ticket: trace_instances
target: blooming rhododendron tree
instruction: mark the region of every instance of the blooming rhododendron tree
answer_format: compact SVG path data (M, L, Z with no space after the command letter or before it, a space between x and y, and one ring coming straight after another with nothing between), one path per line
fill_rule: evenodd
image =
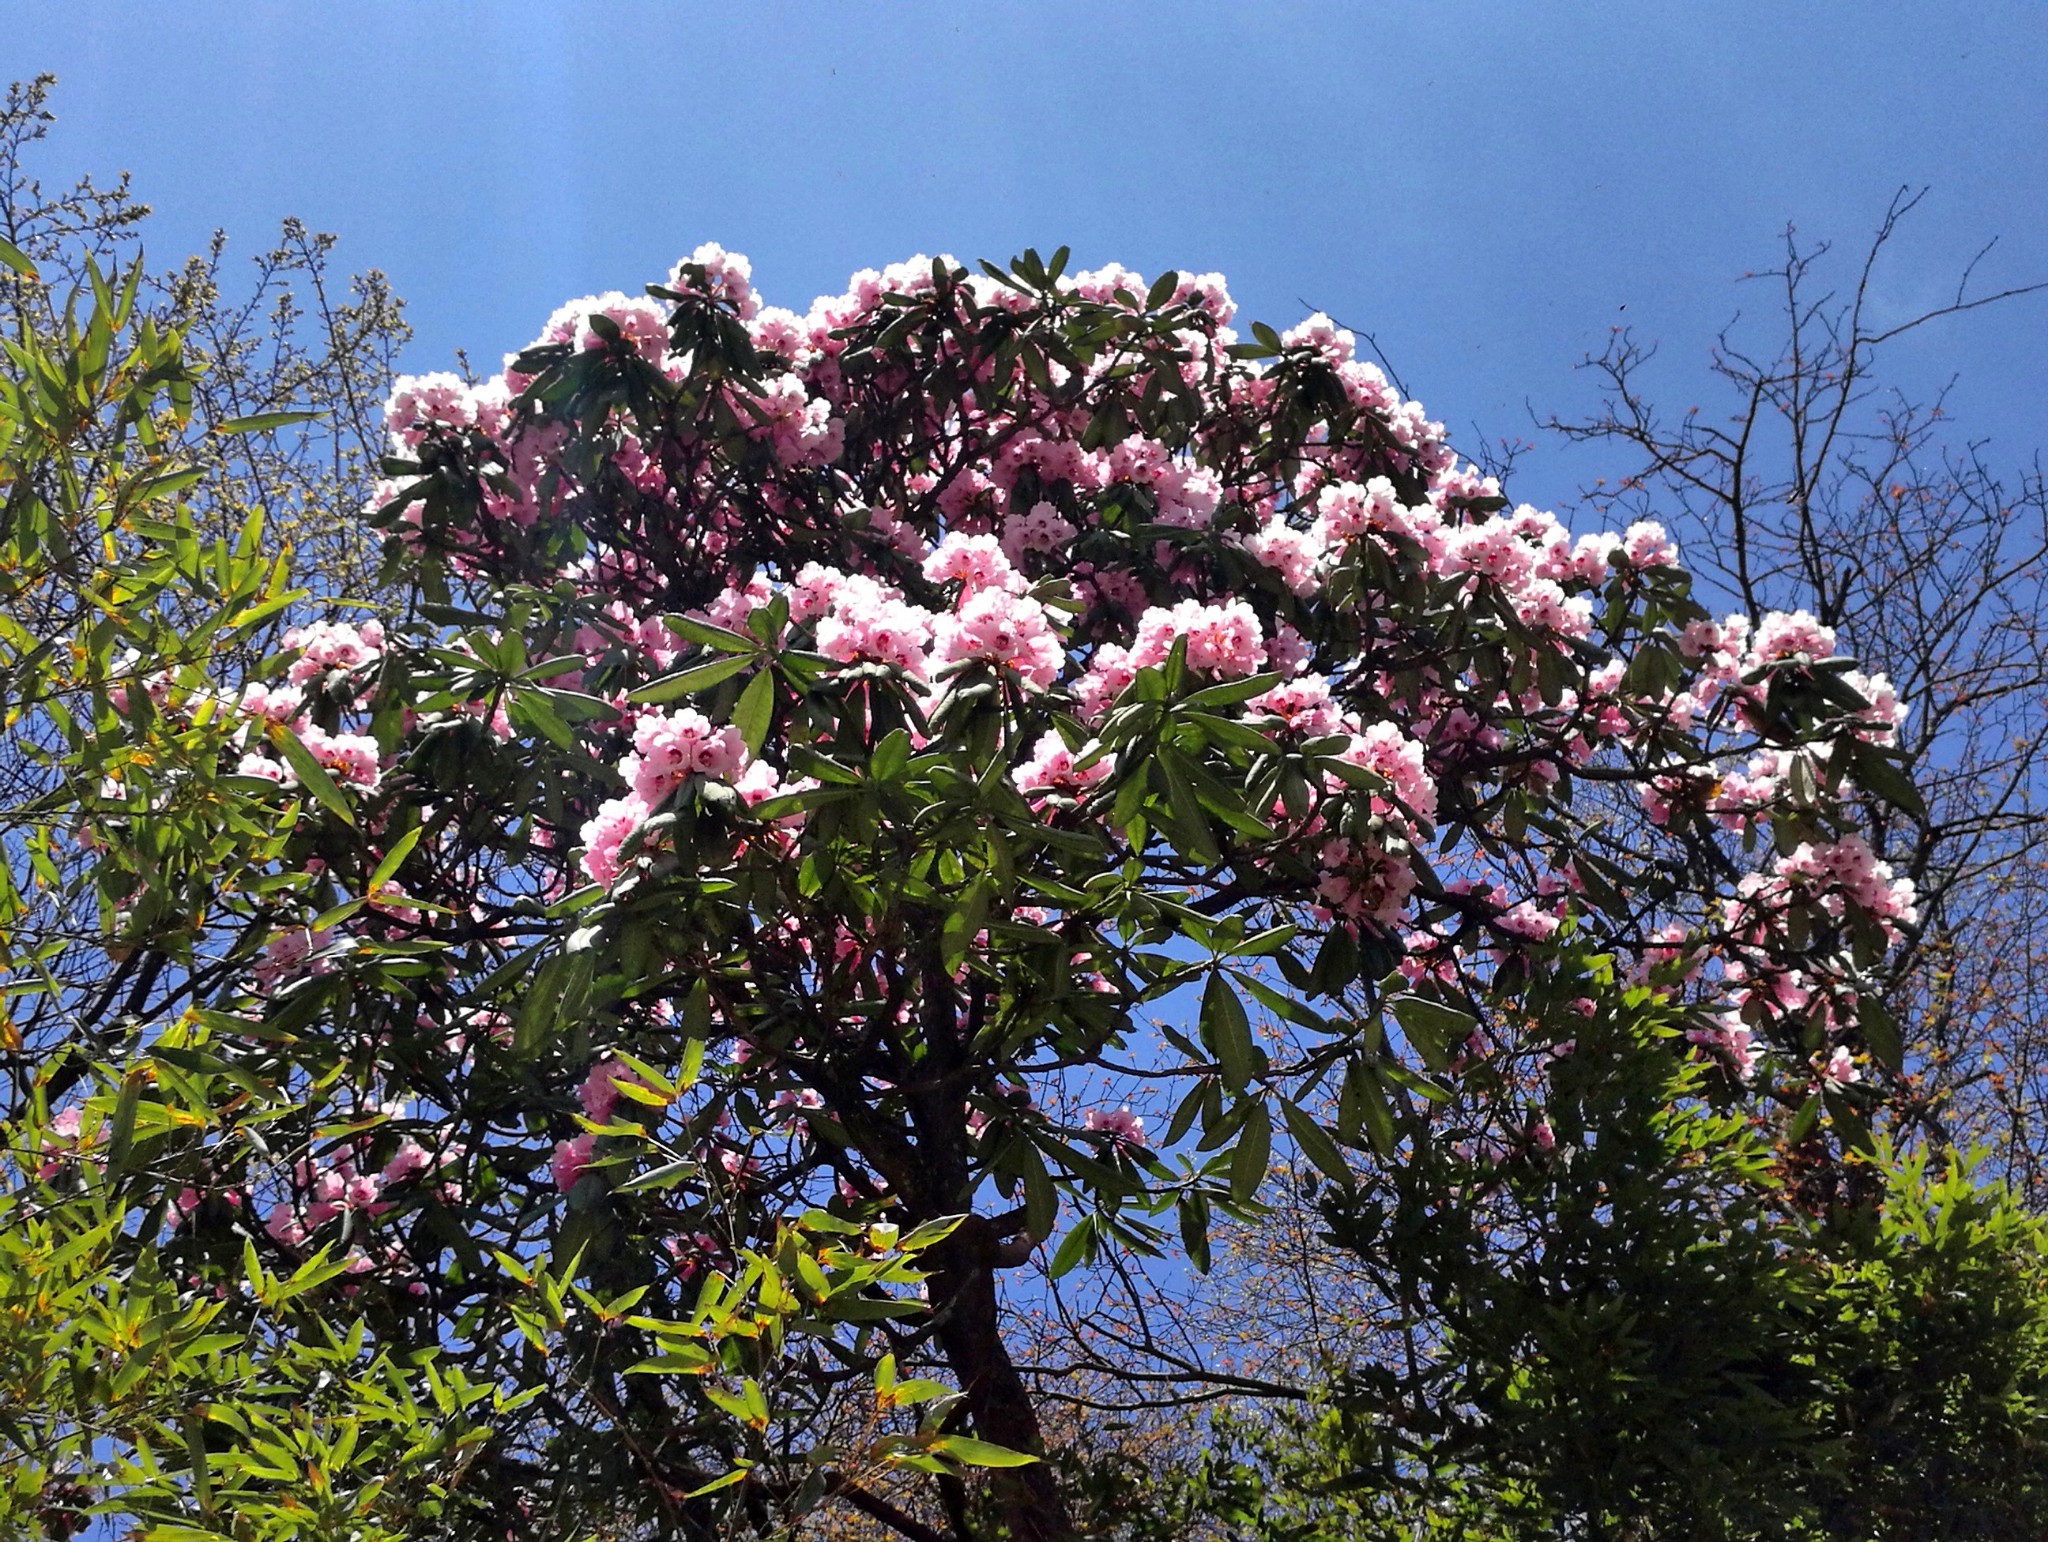
M1023 260L972 272L944 257L867 271L802 314L761 304L743 258L704 246L647 293L571 301L491 380L403 379L386 410L393 448L375 510L413 611L301 628L261 680L179 680L95 724L110 739L157 719L207 732L289 839L229 896L234 935L194 1003L208 1058L279 1104L265 1124L165 1124L153 1164L196 1200L158 1218L178 1266L205 1283L249 1242L279 1271L329 1257L378 1345L439 1350L501 1399L475 1462L499 1529L572 1513L675 1536L768 1530L829 1501L920 1538L982 1493L1015 1537L1067 1534L1031 1379L1003 1337L1003 1277L1038 1260L1055 1276L1114 1254L1206 1251L1210 1217L1253 1205L1279 1138L1337 1184L1443 1134L1433 1112L1474 1059L1558 1045L1607 992L1656 991L1721 1085L1788 1103L1813 1148L1859 1144L1897 1040L1865 986L1914 901L1840 815L1849 788L1911 798L1890 751L1898 708L1808 616L1722 621L1702 613L1660 528L1578 533L1501 495L1327 318L1239 335L1223 280ZM1546 1133L1540 1080L1500 1084L1492 1122ZM1132 1092L1075 1107L1097 1074L1127 1076Z

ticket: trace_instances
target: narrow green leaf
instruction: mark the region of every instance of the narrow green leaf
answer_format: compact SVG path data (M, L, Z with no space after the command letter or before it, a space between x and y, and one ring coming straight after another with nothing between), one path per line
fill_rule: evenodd
M1243 1005L1222 972L1211 973L1204 995L1200 1017L1200 1029L1203 1042L1215 1056L1225 1079L1233 1091L1242 1091L1258 1067L1258 1054Z
M741 1466L683 1495L683 1499L693 1499L742 1483L749 1475L750 1467Z
M694 1159L678 1159L637 1175L618 1186L615 1192L622 1194L635 1192L670 1188L694 1175L701 1175L704 1165Z
M1391 1107L1376 1065L1362 1057L1355 1057L1348 1063L1344 1088L1345 1101L1354 1105L1367 1138L1374 1151L1383 1158L1393 1156L1396 1145L1396 1134Z
M1859 784L1879 797L1915 817L1924 819L1927 811L1921 794L1902 765L1878 746L1859 742L1852 759L1855 777Z
M1050 1236L1057 1222L1058 1210L1057 1191L1041 1154L1034 1145L1024 1144L1021 1165L1027 1229L1035 1239L1042 1240Z
M40 282L39 272L35 265L19 248L0 238L0 264L32 282Z
M1060 1279L1093 1253L1095 1221L1092 1215L1082 1217L1062 1240L1051 1261L1048 1272L1051 1279Z
M1184 1194L1178 1204L1178 1223L1184 1249L1197 1272L1205 1274L1209 1271L1212 1261L1209 1239L1209 1209L1207 1201L1200 1194Z
M226 420L214 426L214 433L233 435L262 432L318 419L322 415L314 411L296 410L254 414Z
M1355 1179L1350 1167L1334 1140L1317 1122L1291 1101L1282 1098L1280 1105L1285 1124L1295 1143L1314 1165L1335 1182L1347 1189L1354 1185Z
M1423 997L1399 996L1391 1002L1392 1011L1408 1039L1430 1070L1441 1071L1450 1062L1452 1046L1460 1044L1478 1027L1476 1020L1464 1012Z
M128 1072L123 1079L110 1123L108 1139L108 1159L111 1170L118 1173L124 1169L131 1153L141 1096L147 1077L141 1067Z
M425 827L416 825L401 836L388 850L375 869L368 886L368 892L373 893L390 880L417 845Z
M765 743L772 725L774 708L774 679L772 670L763 668L749 683L740 696L733 712L733 726L739 730L750 756L757 756Z
M1231 1160L1230 1182L1232 1197L1241 1204L1252 1201L1265 1181L1271 1168L1271 1117L1263 1101L1254 1102L1243 1123Z
M751 638L730 630L682 617L666 616L661 619L665 628L688 640L721 652L739 652L751 654L758 652L758 646Z
M1009 1468L1037 1463L1041 1458L967 1436L944 1436L933 1443L933 1450L967 1465L989 1468Z
M708 689L741 672L753 663L752 658L742 655L717 659L652 681L628 693L628 702L640 705L663 703Z
M271 741L280 751L302 785L320 805L352 828L355 824L354 813L334 782L292 731L282 723L271 723L268 730Z
M1890 1070L1898 1072L1903 1065L1903 1046L1901 1032L1895 1019L1882 999L1874 994L1863 994L1858 997L1857 1021L1865 1041L1873 1055Z

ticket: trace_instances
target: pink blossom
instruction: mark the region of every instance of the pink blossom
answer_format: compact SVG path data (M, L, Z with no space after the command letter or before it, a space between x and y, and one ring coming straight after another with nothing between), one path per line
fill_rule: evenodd
M1187 638L1187 661L1191 668L1226 677L1252 675L1266 662L1266 650L1259 618L1248 604L1238 599L1208 606L1191 598L1168 609L1153 607L1140 617L1129 660L1135 669L1163 664L1178 639Z
M635 752L620 767L632 785L634 795L648 810L660 805L687 778L696 774L715 781L732 782L746 761L745 743L736 728L716 726L694 709L685 708L673 712L644 714L635 724L633 738Z
M431 1170L435 1164L432 1154L416 1140L409 1137L403 1139L394 1155L386 1162L381 1172L382 1183L387 1186L394 1185L414 1176Z
M1342 731L1343 716L1331 698L1326 677L1319 675L1306 675L1283 683L1249 700L1246 704L1247 713L1267 714L1281 719L1287 733L1303 738L1321 737ZM1421 771L1421 751L1417 745L1415 770Z
M1764 616L1756 629L1745 665L1752 668L1771 661L1800 658L1819 660L1833 656L1836 640L1834 630L1821 624L1808 611L1772 612Z
M252 967L252 973L260 986L268 990L286 981L308 974L316 975L330 972L333 966L326 960L313 957L332 942L332 933L328 930L311 931L301 928L274 934L266 945L264 956Z
M1297 530L1277 516L1244 542L1245 549L1259 562L1274 571L1291 593L1301 596L1313 595L1321 581L1319 571L1325 552L1323 532L1319 529Z
M1369 924L1384 929L1394 925L1411 895L1416 881L1412 865L1406 860L1340 836L1322 844L1318 862L1324 873L1316 888L1319 919Z
M250 683L243 688L238 709L250 716L278 722L290 722L303 710L304 692L299 686L267 687L260 683Z
M679 289L700 289L732 306L741 319L752 319L760 308L751 284L751 264L745 256L727 251L715 243L704 243L679 262L669 275L669 287ZM705 274L701 287L686 271L692 266Z
M1066 660L1063 646L1051 627L1044 607L1034 600L995 586L971 591L956 614L940 616L933 627L932 662L937 666L978 659L1011 671L1041 689L1051 685Z
M621 1094L621 1089L628 1085L646 1088L648 1083L617 1058L607 1058L593 1066L578 1090L578 1099L585 1116L595 1123L604 1123L610 1120Z
M1836 1045L1823 1068L1823 1078L1831 1087L1842 1088L1862 1080L1862 1074L1848 1046Z
M1005 525L1002 538L1005 552L1014 563L1026 552L1055 552L1064 548L1077 533L1077 528L1049 502L1040 500L1022 515L1013 516Z
M584 850L580 865L592 881L607 886L616 882L622 871L622 850L627 840L648 814L648 806L635 796L610 799L600 806L596 814L582 825L579 840Z
M381 755L376 740L366 735L327 732L314 724L305 724L298 730L298 737L312 758L338 782L365 790L376 790L381 778Z
M592 1161L597 1137L587 1132L557 1143L550 1161L550 1174L558 1190L565 1193L573 1189L579 1178Z
M1112 769L1112 758L1106 755L1084 769L1077 769L1075 762L1086 757L1083 752L1070 751L1057 732L1050 730L1038 739L1029 758L1012 772L1010 779L1020 792L1054 791L1074 795L1107 777Z
M1021 576L1016 573L997 538L989 535L970 535L955 531L948 533L922 564L923 575L933 583L959 582L965 596L972 596L981 590L993 587L1020 594L1027 587Z
M1110 1143L1141 1149L1145 1144L1143 1118L1134 1114L1129 1105L1113 1110L1088 1110L1084 1116L1084 1129L1107 1137Z
M830 612L818 621L816 631L818 651L841 663L876 662L891 665L913 678L924 679L926 669L925 649L931 637L934 618L929 612L908 604L873 582L859 583L848 580L835 594Z
M1744 1081L1751 1080L1761 1054L1753 1041L1753 1031L1733 1013L1722 1013L1717 1016L1714 1027L1690 1030L1687 1039L1723 1056L1739 1078Z
M1435 821L1439 791L1428 771L1424 746L1407 736L1394 723L1382 722L1370 725L1354 737L1339 758L1377 774L1387 782L1395 799L1425 824Z
M1631 525L1624 535L1621 548L1622 553L1633 567L1640 568L1678 565L1677 549L1663 526L1655 521L1641 521Z
M384 636L381 624L373 620L359 627L339 622L320 622L287 631L282 640L283 648L300 653L288 672L289 681L293 686L302 685L331 670L352 670L380 656L383 652Z
M1513 935L1537 942L1547 941L1556 934L1560 926L1559 917L1536 907L1533 902L1525 900L1505 911L1495 918L1496 925Z
M465 428L474 421L470 387L460 377L448 372L436 372L423 375L398 377L386 401L384 411L385 426L396 449L407 453L419 445L431 427Z

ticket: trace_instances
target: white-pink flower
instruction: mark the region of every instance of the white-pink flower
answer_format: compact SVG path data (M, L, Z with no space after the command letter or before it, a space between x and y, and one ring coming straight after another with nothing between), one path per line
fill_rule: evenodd
M933 628L932 661L937 666L978 659L1015 672L1040 689L1052 685L1065 661L1064 648L1051 626L1044 607L1033 599L991 586L971 591L956 614L940 616Z
M636 721L633 737L635 753L620 765L638 799L648 808L658 807L688 776L700 775L716 781L730 782L737 778L746 760L745 742L735 728L716 726L695 709L685 708L673 712L648 714Z
M593 1158L596 1136L584 1133L557 1143L550 1161L550 1174L558 1190L565 1193L572 1189Z
M1121 1144L1133 1147L1143 1147L1145 1143L1143 1118L1134 1114L1129 1105L1114 1110L1089 1110L1084 1116L1084 1130L1106 1136L1112 1144Z
M314 760L338 782L366 790L374 790L379 784L381 776L381 756L376 740L366 735L327 732L314 724L306 724L297 731L300 741Z
M1187 639L1187 659L1189 667L1228 678L1254 674L1265 664L1267 655L1261 624L1250 605L1239 599L1209 605L1190 599L1169 608L1153 607L1140 616L1136 637L1130 649L1130 661L1134 668L1147 668L1164 662L1179 639Z
M1050 791L1074 794L1107 777L1112 769L1112 758L1106 755L1085 768L1077 768L1076 762L1086 757L1084 752L1070 751L1057 732L1048 731L1038 739L1029 758L1012 772L1012 783L1023 793Z

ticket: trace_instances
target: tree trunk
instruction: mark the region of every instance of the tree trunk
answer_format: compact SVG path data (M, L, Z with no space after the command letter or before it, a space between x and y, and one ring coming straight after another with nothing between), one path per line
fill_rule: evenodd
M1042 1434L1034 1405L1000 1335L994 1271L987 1256L995 1239L973 1217L946 1245L946 1266L930 1278L935 1300L940 1303L935 1335L963 1392L977 1437L1022 1452L1043 1454ZM1061 1542L1073 1536L1072 1523L1050 1466L1042 1462L1016 1468L990 1470L989 1478L1011 1538L1018 1542Z

